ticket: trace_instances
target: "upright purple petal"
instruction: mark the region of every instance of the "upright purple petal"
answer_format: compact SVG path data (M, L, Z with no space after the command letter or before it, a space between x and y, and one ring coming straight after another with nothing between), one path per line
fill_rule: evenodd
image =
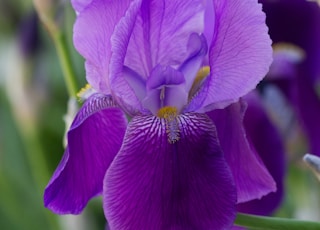
M127 52L127 48L136 19L140 9L142 0L133 0L130 5L124 17L118 23L111 38L112 51L112 55L110 61L110 84L113 91L113 94L121 105L132 115L135 115L143 110L142 106L137 94L135 92L135 88L129 85L130 81L127 80L124 72L123 71L128 68L144 79L144 75L141 75L137 70L133 68L129 65L124 65L124 60L126 56ZM134 51L139 53L139 50Z
M92 0L71 0L72 5L75 10L75 11L80 12L92 2Z
M245 202L254 199L259 199L268 193L276 191L276 186L272 177L261 161L254 148L249 144L243 124L243 119L246 108L246 105L242 102L237 102L224 109L212 111L208 114L215 124L217 128L218 135L221 146L225 154L226 160L230 167L236 184L238 197L238 203ZM268 144L268 139L265 140Z
M165 120L152 116L135 116L129 125L124 141L120 151L107 172L104 183L104 210L111 229L144 230L163 230L170 229L174 230L191 229L227 229L231 227L235 216L236 193L231 174L219 146L214 125L205 114L194 114L190 113L177 117L177 126L180 130L180 140L171 145L167 139L167 128Z
M87 203L89 199L101 193L103 185L103 178L108 167L120 148L126 128L127 123L126 118L122 111L114 105L110 96L105 96L97 94L90 97L79 111L68 133L68 146L60 163L45 190L44 197L45 206L54 212L60 214L65 214L69 213L76 214L80 213Z
M277 190L275 193L271 193L259 200L255 200L238 205L238 211L254 214L263 215L269 215L277 208L278 208L282 200L284 192L285 160L285 152L281 137L278 130L276 128L271 122L264 109L261 101L258 95L254 93L250 93L245 98L248 103L248 108L244 118L244 121L247 134L250 139L252 144L259 154L259 155L270 173L274 179L277 185Z
M204 26L204 5L202 0L186 0L182 1L162 0L151 0L149 1L143 1L141 8L134 27L128 48L127 55L125 61L126 64L143 76L147 77L155 65L159 64L164 65L174 65L181 64L188 56L187 47L189 36L193 33L199 34L203 32Z
M74 44L79 53L86 59L86 76L88 81L96 90L107 93L110 92L108 79L109 73L109 64L111 53L111 46L110 39L116 25L122 16L123 17L131 1L132 0L119 0L115 1L109 0L92 0L89 5L87 1L74 1L74 6L76 10L82 8L84 3L85 7L81 12L77 18L74 28Z
M213 0L214 10L216 19L212 42L209 46L209 58L211 73L207 83L203 90L207 90L205 100L202 106L208 106L207 110L214 108L222 108L231 103L236 101L255 87L267 72L272 60L272 56L271 41L268 35L268 29L265 23L265 15L261 9L261 4L258 4L256 0L231 0L227 1Z
M215 31L215 25L216 21L215 18L215 14L214 1L210 0L208 0L207 2L206 0L205 17L205 24L204 31L203 33L209 45L210 44L212 43L213 35Z
M123 76L123 65L127 66L139 75L146 79L150 76L152 69L158 64L165 66L168 65L176 66L180 64L189 57L188 46L189 36L193 33L200 33L203 29L203 15L204 7L201 0L197 0L175 1L161 0L144 1L134 0L125 14L116 27L111 40L112 46L112 55L110 65L110 83L116 97L127 107L138 108L142 111L142 107L130 86Z
M183 74L186 81L186 88L188 92L189 92L195 80L196 76L199 71L199 70L203 64L205 55L207 55L208 50L207 43L206 39L204 35L200 36L196 34L191 34L189 39L188 46L188 50L190 50L190 54L188 58L183 62L179 69Z

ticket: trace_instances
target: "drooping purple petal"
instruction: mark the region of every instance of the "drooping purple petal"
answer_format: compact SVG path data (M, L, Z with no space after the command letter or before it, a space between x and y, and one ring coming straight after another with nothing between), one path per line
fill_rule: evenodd
M214 9L216 21L212 42L209 46L209 58L211 73L206 86L203 90L207 90L205 95L206 97L202 107L208 106L206 110L214 108L222 108L233 102L237 101L239 98L255 88L259 81L264 77L267 72L272 60L272 56L271 41L267 33L268 29L265 23L265 15L261 9L261 4L258 4L256 0L231 0L227 1L213 0Z
M131 1L132 0L119 0L115 1L109 0L92 0L90 4L86 1L75 1L74 4L75 9L81 9L85 4L85 7L78 16L74 26L74 44L79 53L86 59L86 76L89 83L97 90L102 92L109 93L110 90L108 78L109 74L109 63L111 52L111 48L110 39L116 25L122 16L123 17Z
M268 193L276 191L276 186L272 177L261 161L255 150L248 142L243 123L243 119L246 108L246 105L242 102L237 102L224 109L216 110L207 113L214 122L216 126L219 139L222 149L225 154L226 160L230 167L236 184L238 197L238 204L253 199L260 198Z
M129 230L144 229L162 230L167 229L177 230L188 229L228 229L232 225L235 215L236 193L231 174L225 161L217 139L215 128L209 118L204 114L187 114L179 116L176 124L180 129L180 140L173 144L168 143L166 131L167 127L164 120L153 116L138 116L134 117L128 127L124 142L119 153L107 172L104 183L104 210L111 229L125 229Z
M60 214L65 214L70 213L75 214L79 214L85 206L90 198L94 196L99 195L102 191L104 175L112 160L119 150L125 133L127 123L126 118L122 111L114 105L110 96L95 94L88 99L78 113L68 133L68 146L60 163L45 190L44 197L45 206L54 212Z
M275 209L279 207L283 197L284 191L285 162L285 150L279 132L269 119L263 107L262 102L257 93L251 93L244 97L248 104L248 107L244 118L244 122L247 134L251 141L251 143L257 151L265 165L277 184L277 190L275 193L271 193L259 200L254 200L246 203L238 204L238 211L254 214L263 215L270 215Z

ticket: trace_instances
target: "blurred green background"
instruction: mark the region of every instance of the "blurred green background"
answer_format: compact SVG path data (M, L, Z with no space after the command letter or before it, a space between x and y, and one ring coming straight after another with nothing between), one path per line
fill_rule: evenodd
M55 46L46 29L38 20L31 0L0 0L0 230L15 230L30 229L34 230L85 229L104 229L105 223L100 197L90 202L84 213L78 216L65 216L61 217L53 214L43 206L43 191L60 160L64 150L63 143L63 137L65 128L64 117L67 111L68 95ZM287 194L282 206L276 214L278 216L314 220L320 220L319 190L320 184L312 174L302 163L301 158L306 151L303 139L299 134L296 139L287 145L289 154L288 159L289 164L287 178ZM66 36L78 82L81 87L85 85L85 75L82 58L76 53L72 44L72 28L75 15L68 1L53 1L58 7L55 17Z

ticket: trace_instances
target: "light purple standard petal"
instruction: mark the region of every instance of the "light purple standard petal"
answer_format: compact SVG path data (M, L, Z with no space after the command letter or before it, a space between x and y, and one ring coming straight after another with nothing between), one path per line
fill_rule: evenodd
M131 1L132 0L119 0L115 1L109 0L92 0L90 4L85 3L85 7L78 16L74 26L74 44L79 53L86 59L86 76L88 81L95 89L106 93L110 92L108 80L109 68L109 62L111 54L111 48L110 39L115 27L121 17L123 17ZM76 9L80 2L76 0L77 4Z
M238 204L253 199L260 198L268 193L276 191L276 186L273 179L257 155L254 149L252 149L248 142L243 124L243 119L246 108L245 103L237 102L224 109L219 110L215 110L209 113L208 114L215 124L217 128L217 131L221 146L225 154L226 160L230 167L236 184L238 196Z
M76 11L80 13L82 10L92 2L92 0L71 0L72 5L75 10Z
M166 66L178 67L189 55L187 47L190 34L195 33L200 33L203 29L203 2L198 0L172 1L165 0L161 1L157 0L148 1L134 0L124 16L117 25L111 38L112 50L112 55L110 63L110 82L114 95L122 101L121 104L128 105L141 110L141 105L134 91L126 80L123 74L123 67L124 65L131 69L139 75L146 79L150 76L152 69L158 64Z
M133 69L141 75L147 77L150 73L153 67L159 64L166 66L167 65L179 65L189 56L187 48L189 37L192 33L202 34L204 27L204 5L202 0L186 0L182 1L162 0L152 0L143 2L132 33L125 62L129 67Z
M104 183L104 210L111 229L142 230L157 230L214 229L227 229L231 227L235 217L236 192L230 171L225 161L217 139L215 128L209 118L204 114L186 114L178 117L176 124L180 129L180 140L173 144L168 143L166 131L167 127L164 120L153 116L137 116L133 118L128 127L124 142L119 153L107 172Z
M261 9L261 4L257 4L257 0L232 0L226 1L216 0L212 0L216 19L212 42L209 46L209 60L211 73L206 86L202 89L206 91L206 97L202 106L209 106L206 110L214 108L222 108L235 101L256 87L257 83L264 77L268 70L272 60L272 56L271 41L268 35L268 29L265 23L265 15ZM210 24L204 26L213 26Z
M119 104L127 110L127 112L133 115L143 110L141 103L139 99L139 95L135 91L136 87L130 85L132 79L128 79L127 71L126 70L130 69L132 73L134 73L144 79L144 76L130 66L124 64L124 60L127 52L127 48L132 31L141 5L142 0L133 0L130 5L125 15L119 22L115 28L114 32L111 38L112 54L110 61L110 85L112 89L113 93ZM140 81L134 81L137 83ZM138 52L139 50L134 51Z
M188 92L189 92L193 84L197 74L200 68L203 64L205 55L207 55L208 48L206 39L204 35L199 36L198 34L191 34L189 38L188 45L189 56L188 57L182 64L179 68L179 69L183 74L186 81L186 88Z
M286 167L285 162L285 152L281 137L278 130L276 128L271 122L264 109L258 94L254 93L250 93L245 98L248 104L248 108L244 118L244 122L247 134L249 137L253 146L258 151L259 155L277 184L277 190L275 193L271 193L259 200L255 200L238 205L238 211L254 214L263 215L269 215L278 208L282 200L284 192L284 180Z
M120 148L126 128L127 122L124 114L119 108L115 107L110 96L96 95L90 97L79 111L68 133L68 146L60 163L45 190L44 195L44 200L45 206L54 212L60 214L65 214L70 213L75 214L79 214L85 206L90 198L101 193L103 185L103 178L108 167Z

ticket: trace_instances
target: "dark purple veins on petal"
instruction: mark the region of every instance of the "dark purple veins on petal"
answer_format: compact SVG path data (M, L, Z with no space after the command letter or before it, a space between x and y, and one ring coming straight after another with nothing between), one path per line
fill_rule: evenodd
M60 214L79 214L92 197L98 195L102 192L102 188L103 178L108 167L120 148L126 128L127 121L124 114L119 108L115 107L110 96L95 94L88 99L78 113L68 133L68 146L60 163L45 190L44 197L45 206L54 212Z
M215 128L209 118L204 114L187 114L178 116L178 121L180 128L180 139L174 144L168 143L165 121L154 116L135 116L130 123L120 151L107 172L104 183L104 210L111 229L144 230L150 229L157 230L191 230L228 229L232 224L235 217L236 192L230 171L225 161L217 139Z

